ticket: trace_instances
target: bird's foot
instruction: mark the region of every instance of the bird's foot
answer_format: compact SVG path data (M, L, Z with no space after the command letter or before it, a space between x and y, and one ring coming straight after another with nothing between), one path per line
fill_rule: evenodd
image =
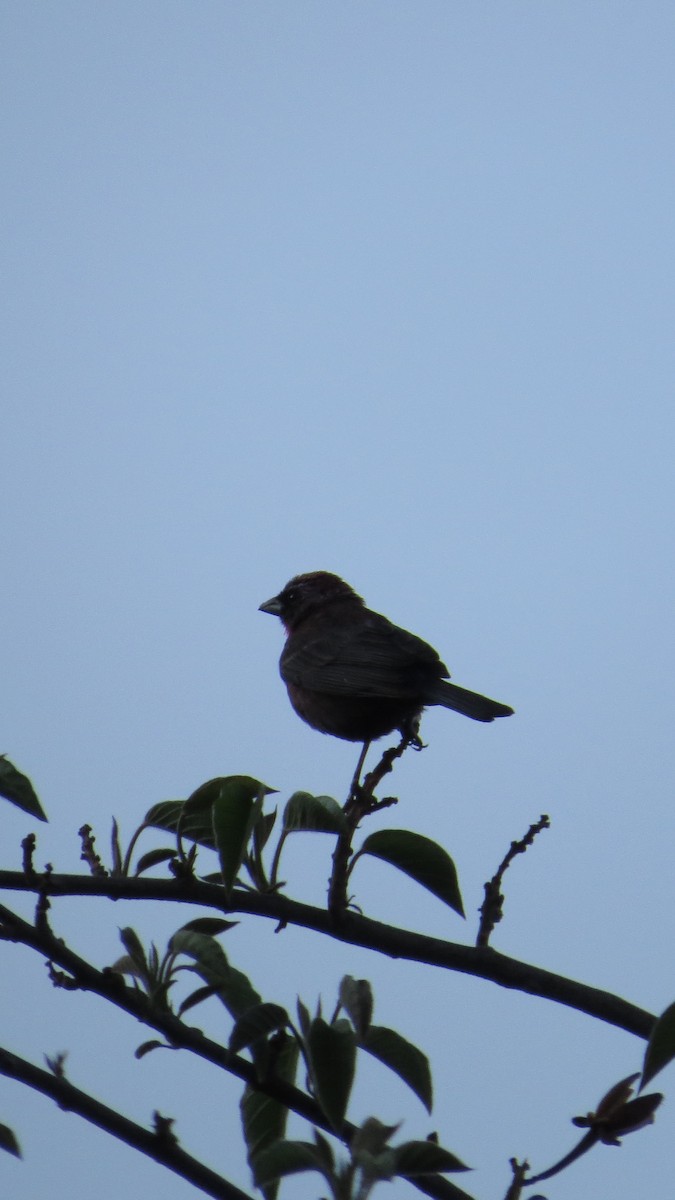
M411 748L417 751L420 751L426 748L428 744L423 742L417 733L406 738L406 748Z
M406 720L400 727L400 731L402 740L400 746L400 754L409 747L417 751L427 748L419 736L420 716L422 714L418 714Z

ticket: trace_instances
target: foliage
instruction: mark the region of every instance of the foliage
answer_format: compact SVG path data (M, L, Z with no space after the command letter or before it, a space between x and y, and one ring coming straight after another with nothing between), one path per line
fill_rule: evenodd
M347 1117L362 1055L374 1057L407 1086L430 1114L433 1106L432 1070L424 1052L399 1031L374 1022L375 998L369 981L345 975L328 1010L321 998L298 1000L293 1014L271 997L263 998L246 975L230 962L221 941L236 924L231 914L276 916L280 923L311 927L325 935L450 969L458 969L575 1006L647 1038L641 1088L675 1057L675 1003L657 1020L626 1002L494 954L487 943L503 912L502 876L517 853L524 852L549 822L543 816L509 852L487 888L477 947L458 946L372 922L355 909L346 892L357 861L375 857L405 874L460 916L464 913L456 868L445 848L410 830L386 829L366 836L355 851L352 843L363 819L393 803L375 797L375 788L406 746L387 751L363 783L355 781L344 805L327 796L295 792L281 809L265 807L274 790L252 777L240 775L210 779L183 801L165 801L152 807L124 849L114 821L109 864L102 861L90 826L81 828L82 855L90 874L75 877L35 871L35 835L24 838L23 872L0 871L1 889L34 892L38 901L33 925L0 904L0 937L28 945L48 961L52 982L64 988L86 988L141 1020L154 1035L137 1046L138 1059L160 1048L183 1047L242 1080L241 1125L254 1185L267 1200L275 1200L284 1178L303 1172L317 1173L333 1200L367 1200L375 1187L402 1176L424 1194L450 1200L472 1200L469 1194L447 1176L468 1170L459 1157L432 1138L397 1141L398 1128L371 1115L356 1128ZM98 968L78 957L51 929L50 908L56 895L133 897L140 903L169 898L220 913L189 920L173 933L164 949L146 945L131 926L120 930L123 954L108 967ZM64 1057L49 1063L47 1072L1 1049L0 1071L46 1094L189 1179L203 1194L245 1200L245 1193L182 1151L171 1122L155 1113L154 1128L146 1131L79 1090L66 1079ZM580 1142L555 1165L533 1176L527 1163L512 1162L513 1178L504 1184L508 1200L516 1200L529 1186L557 1174L600 1142L618 1144L621 1138L651 1122L662 1097L657 1093L632 1095L639 1072L612 1086L595 1111L574 1120L585 1131ZM287 896L279 871L289 837L316 832L335 839L328 911L312 909ZM32 817L46 819L30 781L4 757L0 761L0 793ZM227 1043L214 1042L183 1021L185 1013L214 998L224 1007L229 1026ZM286 1139L286 1125L292 1111L310 1125L307 1140ZM0 1124L0 1148L20 1157L18 1140L9 1126ZM139 855L139 843L151 829L170 836ZM180 980L197 985L175 1000Z

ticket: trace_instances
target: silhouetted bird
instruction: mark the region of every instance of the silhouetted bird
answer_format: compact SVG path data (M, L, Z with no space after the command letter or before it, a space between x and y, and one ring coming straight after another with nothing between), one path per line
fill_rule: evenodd
M288 636L278 665L292 705L300 717L316 730L350 741L366 743L397 730L412 741L417 741L418 722L425 705L441 705L483 723L512 714L513 708L448 682L449 673L436 651L421 639L390 622L387 618L368 609L351 587L333 573L315 572L294 577L278 595L260 605L260 610L280 617Z

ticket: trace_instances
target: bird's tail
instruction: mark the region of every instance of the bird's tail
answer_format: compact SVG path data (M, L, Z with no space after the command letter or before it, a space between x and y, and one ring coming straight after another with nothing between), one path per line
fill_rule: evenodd
M514 710L508 706L444 680L439 680L435 690L433 700L427 701L453 710L475 720L483 722L491 722L496 718L512 715Z

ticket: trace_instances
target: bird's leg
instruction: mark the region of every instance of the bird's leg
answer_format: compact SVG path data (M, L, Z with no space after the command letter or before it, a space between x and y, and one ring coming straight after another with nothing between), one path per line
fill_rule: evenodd
M370 745L370 741L365 741L361 750L352 782L351 784L349 798L355 798L358 792L360 784L360 777Z
M339 919L344 913L348 906L347 885L353 838L360 821L370 809L372 804L372 789L368 790L361 785L360 778L371 741L365 741L361 750L347 799L344 805L345 829L338 836L332 859L333 865L328 887L328 907L334 918Z

